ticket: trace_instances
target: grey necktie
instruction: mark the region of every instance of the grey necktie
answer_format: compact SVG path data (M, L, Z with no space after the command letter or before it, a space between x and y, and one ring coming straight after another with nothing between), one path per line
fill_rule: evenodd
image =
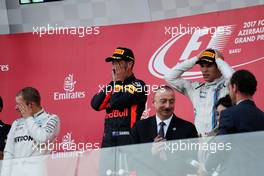
M158 135L162 137L163 138L165 138L164 126L166 125L162 120L159 124L160 128L158 132Z

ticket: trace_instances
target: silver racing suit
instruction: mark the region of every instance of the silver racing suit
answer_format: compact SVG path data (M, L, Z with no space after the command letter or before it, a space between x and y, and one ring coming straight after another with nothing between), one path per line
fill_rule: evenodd
M18 175L13 173L18 172L19 168L22 168L26 166L14 168L16 167L15 161L10 160L12 159L22 159L28 161L27 157L38 156L42 155L49 154L53 148L48 146L55 146L48 143L53 143L58 134L60 129L60 121L57 115L46 113L43 109L31 117L25 118L20 118L14 121L8 135L6 145L4 151L4 159L1 176L12 175ZM25 167L22 171L26 171Z
M199 134L205 136L209 132L215 127L217 123L217 119L215 111L215 105L220 98L225 96L228 92L228 82L232 75L234 71L225 61L217 57L215 61L218 68L223 76L217 79L212 82L207 82L203 83L196 81L192 81L181 78L182 74L186 71L190 69L196 64L197 58L193 58L185 61L177 65L168 72L164 77L167 83L179 92L184 95L189 97L193 105L194 111L194 123L196 127Z

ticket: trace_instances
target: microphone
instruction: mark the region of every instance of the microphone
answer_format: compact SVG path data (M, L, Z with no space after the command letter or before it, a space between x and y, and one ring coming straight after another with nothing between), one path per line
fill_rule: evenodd
M112 69L113 73L115 74L116 73L115 69Z

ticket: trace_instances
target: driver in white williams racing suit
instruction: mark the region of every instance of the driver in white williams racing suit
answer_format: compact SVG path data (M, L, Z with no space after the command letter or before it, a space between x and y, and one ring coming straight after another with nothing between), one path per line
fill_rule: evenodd
M24 162L17 162L23 159L29 161L27 157L44 155L50 153L52 149L48 144L53 142L57 136L60 128L60 124L58 116L51 114L46 113L43 109L40 104L40 95L38 91L34 88L30 87L26 87L19 91L16 96L16 110L21 114L21 118L14 121L8 135L6 145L4 151L4 161L2 171L2 176L5 175L43 175L43 168L34 161L32 166L28 170L23 163L21 167L13 163L22 163ZM19 159L13 162L11 159ZM40 170L36 172L36 170Z
M167 83L169 84L179 92L189 97L193 105L194 109L194 117L195 115L194 123L200 136L205 136L216 127L217 122L217 118L216 114L215 105L221 97L224 97L228 92L228 83L234 71L223 59L222 55L216 50L210 49L206 49L196 58L190 59L183 62L177 65L168 72L164 77ZM205 81L204 83L194 81L186 80L181 77L184 72L191 69L195 64L199 64L203 77Z

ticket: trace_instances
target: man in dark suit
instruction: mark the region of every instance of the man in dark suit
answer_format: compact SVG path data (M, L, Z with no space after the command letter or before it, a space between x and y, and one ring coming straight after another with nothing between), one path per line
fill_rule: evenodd
M153 99L153 104L156 111L156 115L140 121L136 122L131 131L130 135L131 139L131 143L136 144L143 143L147 143L151 142L152 144L139 145L134 147L137 152L133 151L133 158L137 158L132 163L141 163L135 166L136 170L142 175L175 175L175 171L177 171L177 175L186 175L186 171L190 171L190 166L186 163L188 159L194 156L189 156L189 151L181 151L171 152L172 144L178 145L179 141L164 142L166 141L180 139L193 138L198 136L198 132L193 124L182 119L178 117L174 114L175 100L175 95L174 91L171 87L167 86L161 86L155 93ZM184 140L183 143L187 143Z
M255 76L250 72L246 70L240 70L235 72L231 78L229 86L229 90L232 101L235 106L222 111L220 121L220 130L219 134L231 134L235 133L248 132L259 131L264 130L264 114L255 104L253 100L253 96L256 90L257 86L257 82Z
M156 115L143 120L137 122L134 126L131 131L131 142L134 144L152 142L158 142L166 140L174 140L179 139L192 138L197 137L197 132L195 127L193 124L178 117L174 113L175 99L175 95L173 89L168 86L163 86L155 92L153 99L153 104L156 111Z
M153 104L156 111L156 115L143 120L138 121L131 130L130 139L131 137L131 143L134 144L154 142L152 149L152 154L156 154L163 150L163 146L164 146L161 142L172 140L191 138L197 137L198 133L194 125L193 124L178 117L174 114L175 100L175 95L174 91L171 87L167 86L161 86L155 93L153 99Z

